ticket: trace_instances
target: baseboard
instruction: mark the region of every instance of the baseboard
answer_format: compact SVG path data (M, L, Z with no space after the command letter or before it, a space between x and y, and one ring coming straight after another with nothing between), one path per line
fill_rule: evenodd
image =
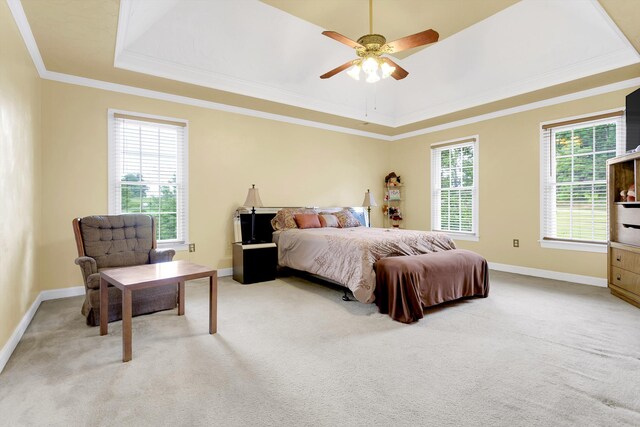
M0 373L1 373L9 359L22 337L34 316L42 300L42 291L36 298L23 317L16 328L13 333L0 351Z
M494 270L544 278L558 280L599 287L607 287L607 279L603 278L553 271L534 268L489 262L489 268Z
M82 285L80 286L42 291L40 294L41 298L41 301L45 301L50 300L71 297L85 295L85 287Z
M0 374L33 318L42 301L64 298L83 295L85 291L82 285L73 287L41 291L25 314L7 342L0 351ZM573 274L505 264L489 262L489 268L494 270L545 278L559 280L594 286L607 287L607 280L603 278ZM222 269L218 269L218 277L232 276L233 272L233 268L226 268Z
M11 355L15 349L33 318L42 301L71 297L75 296L84 295L85 291L84 285L74 287L50 290L41 291L24 315L20 322L9 339L5 344L0 351L0 373L2 372Z
M218 269L217 272L217 276L220 277L232 276L233 274L233 268L226 268L222 269Z
M25 314L9 339L5 344L0 351L0 373L2 372L11 355L15 349L32 320L40 305L44 301L57 299L85 295L85 290L84 286L75 286L75 287L47 290L41 291L36 298ZM218 269L218 277L233 276L233 268L225 268L223 269Z

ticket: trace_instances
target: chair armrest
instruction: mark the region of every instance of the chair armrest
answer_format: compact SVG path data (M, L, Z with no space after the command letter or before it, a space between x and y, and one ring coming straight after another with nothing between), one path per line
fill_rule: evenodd
M150 263L152 264L171 261L175 255L175 249L151 249L149 256L150 256Z
M86 281L85 285L87 289L98 290L100 289L100 273L96 273L89 276L88 277Z
M83 256L75 259L75 263L80 266L85 284L87 284L88 277L92 274L94 274L98 272L97 268L97 264L94 258Z

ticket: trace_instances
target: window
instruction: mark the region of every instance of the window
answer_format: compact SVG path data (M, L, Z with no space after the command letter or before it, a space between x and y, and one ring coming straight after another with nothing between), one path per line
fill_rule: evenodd
M432 165L432 177L431 181L432 193L432 230L448 232L461 240L478 240L478 234L478 137L471 137L432 145L431 151Z
M187 175L187 123L180 120L109 110L109 214L134 213L147 213L155 218L157 239L160 246L169 246L182 249L181 244L186 244L188 240L187 215L188 198Z
M541 245L545 247L604 252L607 239L607 211L606 160L624 152L624 147L622 111L603 113L584 118L568 119L554 123L542 125L542 151L541 160L542 204Z

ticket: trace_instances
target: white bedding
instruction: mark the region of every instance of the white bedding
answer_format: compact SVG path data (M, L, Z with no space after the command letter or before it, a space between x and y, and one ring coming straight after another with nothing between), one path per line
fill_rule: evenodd
M455 249L455 244L449 236L440 233L411 230L357 227L353 228L330 228L292 229L273 232L273 240L278 246L278 263L283 266L319 275L348 287L359 301L369 303L374 301L375 277L373 265L377 260L387 256L415 255L446 250Z

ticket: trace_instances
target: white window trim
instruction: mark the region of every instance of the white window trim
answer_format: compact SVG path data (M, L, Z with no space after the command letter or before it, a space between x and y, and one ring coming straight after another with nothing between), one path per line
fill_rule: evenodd
M435 143L430 145L430 160L432 160L433 150L445 145L449 146L449 148L454 148L458 146L467 145L469 140L474 139L474 185L475 189L474 200L475 202L472 208L473 216L472 221L472 225L474 232L469 233L440 230L435 230L435 216L436 208L433 203L434 199L434 184L439 177L436 171L440 169L431 168L431 187L430 191L431 215L431 229L445 234L455 240L474 241L476 242L480 240L479 225L479 205L480 201L479 192L479 176L480 136L478 134ZM460 145L456 143L460 141Z
M606 242L600 243L559 240L551 240L545 239L545 224L546 214L544 201L545 195L546 174L545 156L546 158L545 136L545 132L542 127L549 124L592 117L597 115L611 113L626 109L623 107L564 118L556 119L539 123L540 135L540 141L539 145L540 149L540 168L540 196L539 200L540 204L540 225L539 232L540 238L538 241L541 247L547 249L553 249L579 251L597 253L607 253L607 248L608 244ZM607 218L609 217L607 212Z
M588 252L599 253L607 253L607 243L590 243L574 241L564 241L544 240L542 237L539 242L542 248L567 250Z
M476 234L472 233L463 233L448 231L444 231L438 230L438 232L443 233L455 240L471 241L478 242L480 237Z
M184 123L186 125L184 129L184 157L183 161L184 165L183 187L182 197L187 198L183 204L184 214L184 227L183 232L184 242L157 242L158 249L173 249L177 251L187 251L190 243L189 236L189 165L188 157L189 149L189 124L188 120L171 117L148 114L116 109L108 109L108 158L107 162L108 176L108 210L109 214L114 214L113 207L119 203L119 196L114 193L112 184L116 179L114 168L111 168L109 162L115 157L114 128L114 114L121 114L144 118Z

